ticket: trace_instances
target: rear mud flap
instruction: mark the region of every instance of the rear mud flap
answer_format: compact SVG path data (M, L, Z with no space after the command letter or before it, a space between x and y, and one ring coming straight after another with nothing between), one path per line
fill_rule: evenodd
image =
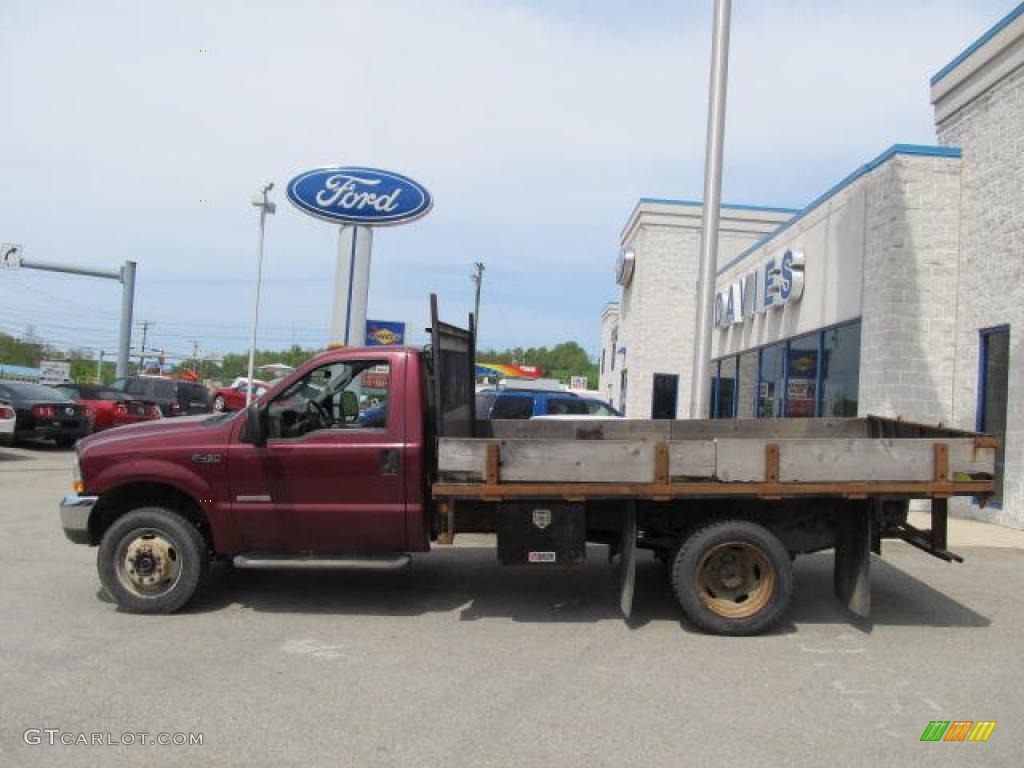
M624 617L628 620L632 614L636 571L637 533L636 502L630 501L624 506L621 539L619 548L620 560L619 566L620 586L620 608Z
M869 618L871 610L870 570L872 517L870 505L847 505L840 513L835 547L834 570L834 588L837 597L850 612L863 619Z

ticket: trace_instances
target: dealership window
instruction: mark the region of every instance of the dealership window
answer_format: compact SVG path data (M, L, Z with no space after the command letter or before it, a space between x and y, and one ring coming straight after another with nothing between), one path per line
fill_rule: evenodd
M821 333L815 333L789 341L786 362L786 384L785 415L790 418L799 417L807 418L815 416L817 398L816 395L819 377L819 358L821 337Z
M858 412L858 398L861 334L860 321L823 331L820 380L819 407L818 414L822 417L856 417Z
M853 417L857 416L860 355L860 321L833 328L712 362L712 388L708 414L713 418L764 418Z
M737 359L734 355L712 363L713 370L715 377L712 382L711 417L721 419L734 418L736 414L737 375Z
M758 351L751 351L740 355L738 359L738 379L736 413L737 418L745 419L754 418L755 410L757 383Z
M980 348L977 420L977 430L1004 438L1006 432L1008 388L1009 354L1009 326L996 327L980 331ZM989 503L1001 506L1005 456L1004 440L1000 440L996 457L996 492Z
M651 419L675 419L677 410L678 380L678 375L668 374L659 374L655 373L653 377L653 393Z
M784 383L786 344L780 343L763 348L760 352L757 400L757 418L776 418L782 416L782 404L784 389Z

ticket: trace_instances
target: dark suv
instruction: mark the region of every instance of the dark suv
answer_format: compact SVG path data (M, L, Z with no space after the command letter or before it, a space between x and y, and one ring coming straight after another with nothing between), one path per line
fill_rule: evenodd
M206 387L198 383L155 377L127 377L118 379L111 385L113 389L119 390L140 400L146 400L156 403L165 417L210 413L212 409L210 394Z

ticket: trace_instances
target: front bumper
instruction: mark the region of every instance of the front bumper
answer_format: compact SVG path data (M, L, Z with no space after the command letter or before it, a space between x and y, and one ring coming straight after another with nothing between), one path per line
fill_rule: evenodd
M93 508L98 500L97 496L71 494L66 496L60 503L60 515L61 525L66 537L75 544L89 544L89 519Z

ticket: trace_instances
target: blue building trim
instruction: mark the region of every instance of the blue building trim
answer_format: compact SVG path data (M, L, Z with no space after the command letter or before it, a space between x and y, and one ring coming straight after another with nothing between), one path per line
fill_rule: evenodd
M858 179L882 165L897 155L960 158L962 153L960 148L939 146L903 144L895 144L869 162L859 167L809 204L790 219L749 247L717 271L717 277L741 262L753 253Z
M635 206L627 220L626 225L621 229L620 236L624 235L629 223L633 218L642 204L657 204L692 207L700 207L704 204L700 200L675 199L648 197L642 197ZM799 213L801 209L745 204L722 203L720 207L726 210L732 210L776 213L795 214Z
M1024 13L1024 3L1021 3L951 61L934 75L930 78L930 85L934 86L983 46L1002 30Z

